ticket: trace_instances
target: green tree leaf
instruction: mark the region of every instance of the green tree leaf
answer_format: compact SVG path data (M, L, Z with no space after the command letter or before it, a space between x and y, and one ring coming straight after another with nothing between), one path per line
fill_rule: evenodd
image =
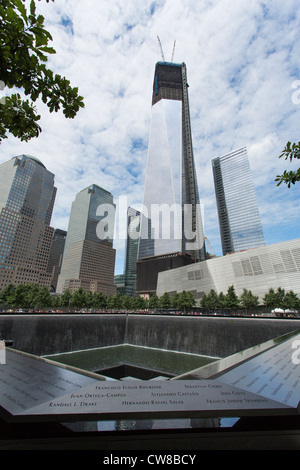
M283 183L287 184L288 188L289 188L297 182L300 181L300 167L296 170L291 170L289 171L285 170L281 175L277 175L275 179L278 187ZM293 144L289 141L286 145L283 151L279 157L280 158L284 157L286 161L289 159L291 163L295 159L300 159L300 140L298 143L294 142Z
M54 48L49 43L52 39L51 33L44 28L44 15L37 14L35 1L31 0L29 14L28 14L23 0L2 0L0 7L0 76L8 88L17 88L23 91L29 98L22 103L20 93L16 104L16 94L10 97L15 105L2 109L4 104L0 104L1 111L0 122L0 142L10 133L21 140L27 141L34 137L38 137L42 129L37 123L40 118L36 113L32 103L39 98L47 105L50 112L57 112L61 110L66 118L73 119L84 105L83 97L78 94L78 88L71 86L70 81L49 69L45 65L49 56L56 53Z

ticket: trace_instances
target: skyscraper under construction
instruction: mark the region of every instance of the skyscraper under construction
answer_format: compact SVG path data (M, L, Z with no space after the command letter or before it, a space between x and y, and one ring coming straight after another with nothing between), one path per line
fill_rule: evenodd
M205 259L205 250L202 220L193 151L189 105L186 65L167 62L156 63L153 86L151 122L145 179L143 207L141 214L141 224L137 268L137 293L147 296L156 291L157 274L161 271L181 266Z

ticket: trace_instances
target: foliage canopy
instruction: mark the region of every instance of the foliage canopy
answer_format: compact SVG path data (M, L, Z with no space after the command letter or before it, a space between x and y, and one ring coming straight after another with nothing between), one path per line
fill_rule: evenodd
M44 17L36 12L36 5L34 0L30 1L29 12L25 5L25 0L1 0L0 7L0 89L7 87L11 89L20 89L28 98L24 100L18 92L1 99L0 108L0 142L10 133L22 141L27 141L34 137L38 137L42 129L38 123L41 117L38 113L34 104L39 97L46 104L50 112L62 110L66 118L74 118L80 108L84 107L83 99L78 93L78 88L71 87L70 81L49 69L46 65L49 55L57 53L50 44L52 40L51 33L44 28Z
M161 310L191 311L195 305L195 298L191 292L184 291L171 295L166 293L159 297L155 294L148 300L139 296L122 295L118 292L107 296L101 292L96 293L86 292L81 288L72 293L68 290L52 296L47 288L41 287L37 284L22 284L15 286L10 284L0 292L0 305L5 308L32 310L42 309L64 310L84 310L93 312L99 310L131 311L142 310ZM226 294L218 293L213 289L207 294L203 295L200 302L201 308L211 312L227 310L231 312L241 308L250 313L256 310L259 305L258 297L252 294L250 290L244 289L239 298L235 292L234 287L230 286ZM292 291L287 292L281 288L275 289L270 288L262 300L264 305L269 309L280 308L284 310L300 310L300 298Z
M300 181L300 167L295 171L290 171L284 170L283 174L276 177L275 181L278 181L277 186L281 185L284 181L287 185L289 189L293 183L293 185L298 181ZM300 140L298 143L294 143L288 142L279 158L285 157L285 161L289 159L291 163L295 159L300 159Z

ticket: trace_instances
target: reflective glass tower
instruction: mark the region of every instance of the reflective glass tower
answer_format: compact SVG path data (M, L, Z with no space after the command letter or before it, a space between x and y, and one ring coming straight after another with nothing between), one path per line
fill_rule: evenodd
M26 155L19 155L0 165L0 290L11 283L15 285L22 284L36 284L50 288L51 275L47 272L47 268L53 233L53 229L50 224L56 193L54 185L54 175L36 158Z
M255 190L250 167L246 148L242 148L223 156L212 159L212 165L214 178L215 190L218 214L223 255L265 245L263 231L258 208Z
M143 209L141 215L141 226L138 257L138 269L137 287L138 293L153 292L156 288L156 275L159 270L169 269L176 266L205 259L205 248L197 180L194 161L191 130L186 65L164 62L158 62L155 68L152 99L152 108L147 160L144 191ZM143 275L142 263L147 261L148 265ZM166 261L169 256L170 262Z
M58 277L61 269L62 262L65 243L67 232L63 230L59 229L55 229L53 236L48 264L48 268L47 269L50 274L51 272L51 290L55 292L56 290Z
M63 259L60 273L57 284L57 292L60 293L67 289L73 292L81 286L84 291L99 292L103 292L106 296L115 292L116 288L114 284L115 250L113 247L113 238L115 211L115 207L112 194L98 186L93 184L78 193L72 205L64 251Z
M129 206L127 213L127 230L126 253L125 263L124 278L124 293L130 295L135 295L136 291L136 266L138 247L140 227L140 212Z

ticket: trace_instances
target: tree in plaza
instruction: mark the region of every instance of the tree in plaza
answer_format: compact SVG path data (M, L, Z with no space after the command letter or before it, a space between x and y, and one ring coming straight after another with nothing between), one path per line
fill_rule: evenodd
M126 310L130 310L132 307L133 302L132 301L132 297L127 294L126 294L122 296L122 308L124 308Z
M279 308L284 308L284 306L285 290L281 288L278 288L276 292L273 288L270 288L268 292L264 295L263 302L266 307L270 309Z
M96 307L102 309L106 308L107 306L107 299L103 292L98 292L96 293L95 294L95 299Z
M119 291L118 291L114 294L110 294L107 298L107 307L110 309L117 309L115 310L121 309L123 308L122 297Z
M206 304L206 308L208 308L210 310L214 310L218 309L219 305L219 298L217 292L213 289L212 288L208 294L207 293Z
M237 295L236 294L234 286L232 285L233 286L229 286L227 292L225 296L225 307L231 310L235 310L239 307L240 303L240 301Z
M159 299L157 295L156 294L152 294L150 297L149 302L149 308L151 309L155 309L159 307Z
M84 308L86 305L86 296L84 291L82 287L80 287L76 290L75 290L71 297L70 305L71 305L77 308Z
M14 291L14 298L13 305L17 308L29 308L34 306L33 298L33 294L36 295L39 290L39 286L36 284L32 285L28 284L24 285L22 284L18 284Z
M18 307L22 308L24 303L24 286L22 285L18 285L15 289L15 286L12 291L11 289L9 296L7 296L7 304L14 308Z
M175 309L177 309L179 305L179 294L176 292L172 295L171 300L171 307Z
M95 307L96 301L94 294L90 291L89 291L85 293L85 307L89 308L90 309Z
M26 295L26 297L27 307L30 308L34 309L36 306L36 300L40 287L38 284L30 284L32 285L28 285L26 289L27 290Z
M207 295L208 294L204 293L201 298L200 302L200 306L205 309L208 309L207 296Z
M115 295L112 294L108 295L107 300L107 305L108 309L114 309L114 296Z
M121 295L119 291L117 291L113 296L113 308L119 310L117 309L122 309L122 299Z
M300 300L296 293L293 291L289 291L285 294L284 301L284 307L285 309L296 310L300 309Z
M222 310L222 314L223 312L223 311L226 306L226 297L222 291L221 291L218 296L218 308Z
M166 291L159 299L159 307L163 309L169 309L171 306L171 301L170 296Z
M59 305L64 308L66 308L70 307L72 295L69 289L66 289L59 297Z
M132 309L135 310L143 310L147 308L148 307L148 303L146 299L145 299L139 295L132 297Z
M277 302L279 307L284 309L285 307L284 301L285 299L286 293L284 288L279 287L276 292Z
M226 305L225 295L221 291L219 295L214 289L211 289L208 294L204 294L201 299L200 304L202 308L204 308L209 311L214 310L220 309L224 309Z
M194 307L196 303L195 296L191 293L193 292L188 291L187 294L187 308L189 309Z
M241 305L244 309L245 308L247 314L249 312L247 311L252 311L256 308L258 307L259 303L258 296L253 295L251 291L244 288L240 298L241 304Z
M15 288L13 284L10 283L1 291L0 296L0 303L4 305L6 307L11 306L14 299L14 292Z
M36 291L34 296L33 297L33 303L35 308L51 307L52 301L50 292L48 288L46 287L41 287Z
M16 93L1 99L0 108L0 140L7 138L7 132L23 141L27 141L40 134L41 128L38 123L40 119L34 104L39 97L46 104L50 112L62 110L66 118L74 118L80 108L84 107L83 98L78 95L78 88L72 88L69 81L46 67L48 56L56 53L50 44L53 36L44 28L44 17L36 12L36 5L34 0L30 1L29 11L27 11L25 0L0 0L0 89L4 89L4 87L22 90L29 99L22 99L20 93Z
M35 308L50 307L52 304L52 299L48 287L42 287L37 284L18 284L11 292L10 299L10 305L16 308Z
M270 288L268 292L264 295L263 300L264 305L268 308L270 309L274 309L277 305L277 298L275 292L273 288Z
M191 309L195 304L195 299L193 295L190 291L186 292L184 289L179 295L178 304L179 308L185 312L187 311L185 310Z
M61 307L60 299L60 295L54 295L52 298L52 308L56 309L60 309Z

